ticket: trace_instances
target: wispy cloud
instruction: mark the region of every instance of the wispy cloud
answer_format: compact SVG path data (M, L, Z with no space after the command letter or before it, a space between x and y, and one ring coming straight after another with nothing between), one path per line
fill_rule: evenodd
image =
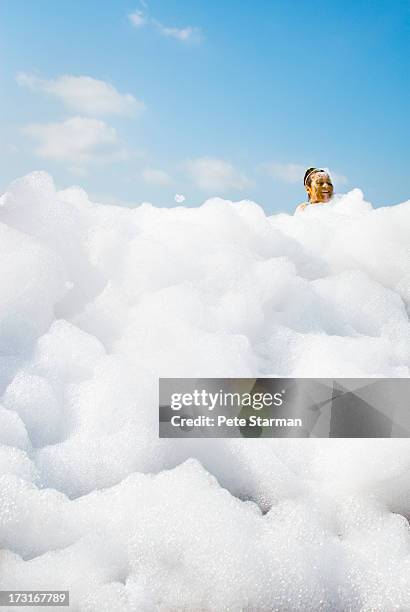
M308 165L304 165L295 163L285 163L270 162L261 164L259 168L274 179L281 182L292 184L303 183L303 178ZM348 183L348 179L347 177L328 168L324 168L330 172L332 178L336 185L344 185Z
M143 103L139 101L131 94L122 94L110 83L87 76L62 75L55 79L43 79L33 75L22 72L16 75L16 80L19 85L35 91L44 92L57 98L69 109L91 116L112 115L133 115L144 107Z
M171 183L171 178L164 170L149 167L145 167L142 173L143 179L146 183L156 185L167 185Z
M224 160L215 158L203 157L190 160L184 164L185 169L198 187L203 190L209 192L225 192L231 189L242 190L250 184L249 180L239 172L235 168L232 164Z
M199 28L190 26L183 28L168 27L157 21L154 21L155 26L162 35L173 38L183 42L200 42L202 38L201 30Z
M43 158L72 163L76 168L87 162L105 162L117 159L123 159L127 156L120 142L115 129L106 125L102 120L80 117L73 117L61 122L45 123L34 123L24 127L23 132L37 142L36 154Z
M185 43L192 42L200 42L203 38L200 28L189 25L181 28L168 26L150 16L147 11L147 4L142 1L140 3L143 10L137 9L128 15L128 18L130 22L134 27L139 28L146 25L153 27L163 36L170 37Z
M338 186L345 185L349 183L349 179L346 176L333 171L331 168L329 171L332 179L336 186Z
M132 13L129 14L128 17L133 26L137 28L141 27L147 23L147 19L142 10L137 10Z
M307 166L302 165L298 164L292 163L283 164L274 162L270 162L261 165L260 169L273 178L278 180L282 182L291 183L298 183L303 180L304 175Z

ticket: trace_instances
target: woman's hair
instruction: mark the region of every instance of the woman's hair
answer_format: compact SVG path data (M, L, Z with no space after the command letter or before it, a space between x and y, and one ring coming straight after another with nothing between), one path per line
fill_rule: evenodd
M310 186L311 184L312 175L318 172L326 172L326 170L319 168L311 167L306 170L304 177L304 185L306 186Z

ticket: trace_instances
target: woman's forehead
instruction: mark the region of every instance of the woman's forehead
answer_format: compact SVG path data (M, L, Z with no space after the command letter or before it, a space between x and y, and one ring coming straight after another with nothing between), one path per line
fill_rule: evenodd
M326 179L330 180L330 177L328 173L326 172L317 172L313 174L312 179L313 180Z

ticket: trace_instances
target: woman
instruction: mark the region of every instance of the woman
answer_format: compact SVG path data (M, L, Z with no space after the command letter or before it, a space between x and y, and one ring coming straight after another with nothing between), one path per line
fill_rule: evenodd
M308 195L308 202L299 205L295 212L302 211L309 205L324 204L329 202L333 195L333 185L329 173L323 169L311 167L306 172L304 178L304 185Z

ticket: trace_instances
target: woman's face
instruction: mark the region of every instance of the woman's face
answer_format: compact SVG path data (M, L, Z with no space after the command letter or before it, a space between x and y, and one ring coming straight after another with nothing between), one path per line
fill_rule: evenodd
M310 186L307 186L306 189L310 197L310 202L321 202L326 203L332 198L333 194L333 185L331 180L328 174L324 172L318 172L313 174L311 179Z

